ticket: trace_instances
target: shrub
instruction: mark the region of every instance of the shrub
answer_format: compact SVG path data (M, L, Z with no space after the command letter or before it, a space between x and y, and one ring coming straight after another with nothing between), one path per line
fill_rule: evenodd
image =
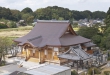
M75 71L71 71L71 75L78 75L78 73L74 70Z
M10 29L11 28L17 28L17 26L15 22L12 21L8 23Z
M101 73L100 69L93 67L95 68L91 68L88 70L88 74L91 75L93 75L93 70L94 72L94 74L100 74Z
M0 29L8 28L8 26L6 24L0 23Z
M4 66L6 62L5 61L1 61L0 66Z
M110 75L110 71L104 71L104 75Z
M110 60L110 57L108 57L107 60Z

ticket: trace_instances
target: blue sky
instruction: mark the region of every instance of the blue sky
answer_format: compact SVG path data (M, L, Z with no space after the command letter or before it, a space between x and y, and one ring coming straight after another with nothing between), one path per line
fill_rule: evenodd
M0 6L12 9L16 9L21 11L23 9L26 7L29 7L34 11L39 8L43 8L49 6L55 6L55 5L60 7L69 8L71 10L77 10L82 11L86 10L95 11L99 10L100 11L105 11L105 12L109 9L110 5L110 0L0 0Z

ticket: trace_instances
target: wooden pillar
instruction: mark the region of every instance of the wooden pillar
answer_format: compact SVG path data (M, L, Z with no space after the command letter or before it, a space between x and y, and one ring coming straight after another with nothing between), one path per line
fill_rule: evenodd
M47 60L47 49L44 50L45 54L45 58L43 59Z
M74 62L73 60L73 65L72 65L74 68Z
M26 53L26 61L27 59L27 49L25 49Z
M100 63L99 54L97 57L98 61L97 59L98 62L98 65L100 65Z
M23 45L22 47L21 54L23 54L24 49Z
M80 62L80 68L82 64L82 60L80 60L79 64Z
M52 47L52 59L53 61L54 53L54 47Z
M81 63L82 65L82 70L84 66L83 59Z
M39 63L41 63L41 53L39 49Z
M87 62L87 69L89 67L88 62L87 60L86 64Z
M27 60L29 56L27 55L29 55L28 48L26 50Z
M78 59L77 61L77 73L78 71Z
M33 57L35 57L35 54L36 52L34 47L32 53L33 51Z

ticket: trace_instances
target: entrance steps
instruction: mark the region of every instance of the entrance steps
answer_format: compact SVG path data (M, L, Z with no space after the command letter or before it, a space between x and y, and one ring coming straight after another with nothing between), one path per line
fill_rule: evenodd
M37 58L30 57L27 61L37 63L39 63L39 59Z
M31 57L26 61L19 61L21 62L17 65L19 65L26 68L31 68L32 67L40 65L39 64L39 59Z
M22 65L22 67L29 68L36 66L40 65L38 64L40 63L36 63L27 61L23 61L23 63L22 61L20 65Z

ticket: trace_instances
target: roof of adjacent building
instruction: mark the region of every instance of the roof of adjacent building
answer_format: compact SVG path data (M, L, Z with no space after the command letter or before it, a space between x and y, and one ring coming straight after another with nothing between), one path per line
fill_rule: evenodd
M27 70L27 69L23 67L19 67L19 65L10 64L12 65L8 65L0 67L0 71L6 71L11 73L15 71L19 71L22 72Z
M22 37L16 39L13 41L20 42L19 45L24 45L22 44L28 43L32 45L34 47L43 47L47 45L54 46L65 46L77 44L84 43L91 41L91 40L77 35L73 29L68 21L46 21L42 20L44 21L37 21L37 23L33 29L26 35ZM67 29L69 32L70 33L66 33Z
M66 75L71 75L71 69L69 67L56 65L45 64L45 65L38 67L35 68L35 67L31 69L27 70L23 70L22 72L17 70L15 67L15 71L13 68L13 71L10 71L6 69L6 71L9 71L11 73L8 75L54 75L62 73L66 73L64 72L69 73ZM11 65L12 67L14 66L12 65ZM9 67L10 69L12 68L10 67ZM18 68L19 68L19 67L18 66ZM4 69L3 68L3 70L4 70ZM22 69L21 68L21 70L22 70Z
M10 74L8 75L31 75L33 74L29 74L17 71L15 71Z
M89 43L85 43L84 46L87 47L92 47L97 45L91 42L87 42Z
M25 71L24 73L26 73L34 75L56 75L62 73L66 73L64 72L69 73L65 75L71 75L71 69L68 67L61 66L55 65L46 65L38 68L33 68L35 69Z
M63 53L59 55L58 56L58 57L66 59L75 60L86 60L92 57L93 56L87 53L83 50L82 49L80 45L75 45L77 46L71 46L69 50L64 53Z

